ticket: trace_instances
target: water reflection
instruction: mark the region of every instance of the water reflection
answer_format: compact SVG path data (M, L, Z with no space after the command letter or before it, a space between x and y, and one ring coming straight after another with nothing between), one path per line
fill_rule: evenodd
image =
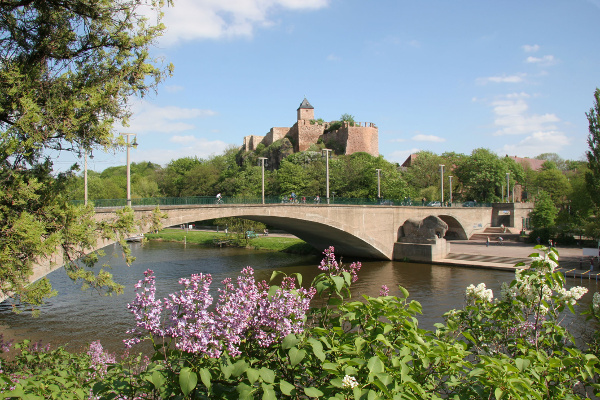
M60 294L43 306L40 318L33 318L26 314L14 315L7 303L0 304L0 326L5 335L20 340L26 338L63 345L72 350L84 349L91 341L99 339L110 351L121 351L126 330L133 326L133 318L126 308L126 304L134 298L133 285L142 278L146 269L153 269L157 278L157 296L162 297L179 289L178 280L194 273L210 273L213 277L213 291L224 278L235 276L246 266L252 266L258 279L269 279L273 270L281 270L287 273L299 272L303 275L305 283L309 283L318 272L317 266L321 257L306 256L228 248L213 248L164 242L151 242L143 246L135 243L132 248L136 261L131 267L125 266L117 247L107 247L106 258L113 267L113 273L118 281L126 285L125 293L121 296L103 297L92 291L83 292L67 278L61 269L48 276ZM364 261L358 280L353 287L353 298L363 294L377 296L382 285L388 285L391 294L399 294L398 285L405 287L410 293L410 299L419 301L423 306L423 315L419 317L419 326L431 330L435 322L442 322L442 316L446 311L463 306L465 289L468 285L483 282L498 295L501 282L513 280L513 272L384 261ZM589 304L597 282L583 280L583 285L591 290L583 299L583 304ZM580 285L580 279L567 278L568 286ZM344 259L344 263L356 260Z

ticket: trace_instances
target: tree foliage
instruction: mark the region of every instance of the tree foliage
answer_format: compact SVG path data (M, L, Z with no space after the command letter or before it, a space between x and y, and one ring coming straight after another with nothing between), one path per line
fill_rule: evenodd
M530 214L531 220L532 225L536 228L549 228L554 226L555 221L558 211L554 204L550 195L542 191L538 196L533 210Z
M589 123L589 130L588 143L589 149L586 154L588 162L588 166L589 170L586 174L586 181L588 190L597 208L600 207L600 89L596 88L594 95L594 105L586 115Z
M51 157L61 151L70 151L80 154L98 149L106 150L123 143L122 139L113 135L113 125L117 122L126 123L131 113L128 103L131 96L144 96L162 80L170 69L151 59L148 52L149 47L164 28L159 19L151 22L141 17L140 6L160 9L164 1L118 0L75 0L67 2L59 0L1 1L0 14L0 156L0 241L2 249L2 273L0 277L0 296L10 295L37 303L52 291L43 279L37 286L28 286L33 264L61 248L69 262L67 268L73 278L82 279L92 286L103 286L112 292L118 287L104 271L92 278L75 260L80 250L95 247L98 236L113 235L114 229L120 230L119 237L124 233L127 223L110 226L95 223L90 209L71 207L68 203L65 176L53 177Z

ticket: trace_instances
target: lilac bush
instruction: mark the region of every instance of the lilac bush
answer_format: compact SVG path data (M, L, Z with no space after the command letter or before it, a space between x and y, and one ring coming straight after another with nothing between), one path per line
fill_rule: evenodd
M136 318L136 327L128 332L134 336L124 342L129 347L148 337L155 343L157 339L174 340L176 348L187 353L206 355L211 358L219 358L225 348L230 356L235 357L241 354L240 346L246 341L253 340L261 347L267 347L292 333L296 334L302 332L311 300L315 293L315 289L296 288L296 283L294 277L285 277L281 285L272 290L265 281L256 282L253 269L247 266L235 282L228 278L223 281L224 288L218 289L219 297L212 312L213 298L209 293L212 277L208 274L198 274L178 281L184 288L177 293L171 294L161 301L155 298L156 289L153 271L149 270L145 272L145 278L135 285L136 298L128 307Z

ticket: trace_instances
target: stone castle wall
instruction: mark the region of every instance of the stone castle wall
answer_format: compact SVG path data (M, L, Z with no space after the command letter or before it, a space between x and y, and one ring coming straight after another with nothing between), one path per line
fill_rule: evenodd
M247 136L245 136L244 139L243 147L245 151L251 151L255 150L259 143L260 144L265 138L265 136L251 135Z
M318 140L323 134L324 129L325 129L323 125L311 124L309 120L299 120L295 126L297 127L297 133L298 137L297 142L297 150L294 151L306 151L311 145L316 144Z
M358 152L366 152L374 156L379 156L378 145L378 128L372 123L355 122L352 127L345 121L341 128L334 132L324 133L331 123L316 124L311 122L314 118L314 108L299 108L297 113L298 121L291 127L274 127L264 136L252 135L244 137L243 149L246 151L254 151L260 143L268 147L275 142L287 136L294 145L294 152L305 151L321 139L325 143L333 141L337 143L340 149L344 149L344 154L348 155Z

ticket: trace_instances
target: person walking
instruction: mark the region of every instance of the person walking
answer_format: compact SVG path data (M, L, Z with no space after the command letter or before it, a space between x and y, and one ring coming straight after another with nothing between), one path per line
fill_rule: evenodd
M489 235L486 239L486 247L489 247L490 243Z

